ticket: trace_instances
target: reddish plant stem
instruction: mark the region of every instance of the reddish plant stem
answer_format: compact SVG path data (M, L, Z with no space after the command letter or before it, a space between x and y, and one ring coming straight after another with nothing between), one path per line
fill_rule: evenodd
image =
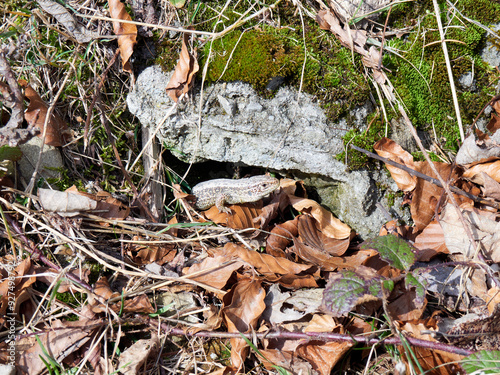
M402 345L401 339L395 337L384 339L371 338L357 335L355 336L333 333L317 332L296 332L278 331L263 333L238 333L220 332L204 331L194 332L186 331L180 328L175 328L164 323L160 326L167 334L176 336L197 337L224 338L241 338L241 334L250 339L254 337L261 339L275 339L300 340L312 340L330 342L328 341L349 342L355 344L363 344L368 346L380 344L391 345ZM432 350L439 350L464 356L467 356L475 352L439 342L435 342L409 337L404 338L413 346L420 347ZM153 322L152 326L157 327Z

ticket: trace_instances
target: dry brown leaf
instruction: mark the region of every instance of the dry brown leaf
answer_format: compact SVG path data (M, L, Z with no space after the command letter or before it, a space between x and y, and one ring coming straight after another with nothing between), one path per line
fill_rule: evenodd
M302 358L307 360L318 373L322 375L329 375L334 366L342 359L345 354L349 351L353 344L348 342L315 342L313 341L299 346L296 351L296 354Z
M119 296L119 293L115 292L112 291L110 287L108 282L107 277L104 276L99 278L96 282L94 286L94 294L95 294L105 300Z
M278 284L274 283L269 288L266 295L266 309L262 315L261 320L269 323L273 326L287 322L294 322L301 321L307 314L315 314L319 312L323 297L323 288L313 288L290 291L290 290L280 288Z
M500 127L500 116L498 116L500 113L500 100L496 100L491 104L495 112L492 112L490 121L488 125L487 124L487 129L491 134L495 134L496 132Z
M97 313L104 312L109 308L116 312L123 310L124 312L147 313L153 313L154 310L146 294L142 294L130 299L126 299L122 310L121 305L122 301L110 305L102 303L98 300L89 295L89 303L92 307L92 312ZM99 296L103 302L113 298L119 297L120 293L112 291L106 277L102 277L95 283L94 290L95 295Z
M174 72L166 88L169 96L176 102L180 96L188 92L193 80L195 73L199 70L199 66L195 56L191 55L188 50L188 46L190 34L184 33L181 52L179 60Z
M500 262L500 223L496 221L496 216L493 212L474 209L470 210L462 208L461 211L465 221L471 228L473 238L481 243L482 252L486 258L493 260L495 262ZM468 259L473 259L477 250L471 246L469 239L462 225L455 207L451 204L447 204L442 213L440 223L443 228L446 246L451 253L456 253L464 255Z
M264 302L266 292L262 287L260 281L254 278L241 278L223 298L224 306L222 310L222 315L228 331L234 333L241 332L246 333L256 328L257 323L266 306ZM230 340L231 346L231 361L233 368L240 370L243 366L243 363L248 353L249 348L245 340L238 338L233 338Z
M373 72L373 77L380 86L384 94L389 100L394 101L395 97L393 93L394 89L387 76L381 67L381 50L374 46L366 48L367 36L366 30L350 28L348 22L342 26L336 14L330 10L320 10L316 16L316 20L322 29L329 30L338 38L342 45L361 55L363 64L368 68L371 68Z
M361 250L350 256L334 257L302 243L299 239L294 239L294 253L309 264L317 265L322 271L333 271L337 269L354 269L365 263L370 258L378 254L375 250L371 249L365 250Z
M333 216L333 214L324 208L318 203L312 200L289 195L291 205L299 212L309 213L319 222L319 228L323 234L329 237L339 239L345 239L350 237L351 233L351 228Z
M413 160L413 156L391 139L383 137L380 141L377 142L372 146L379 156L383 157L406 166L412 169L416 169ZM386 164L386 166L399 189L406 192L411 191L416 187L417 181L417 177L411 175L407 172L399 168Z
M488 301L487 308L491 315L494 311L496 306L500 304L500 288L499 288L495 286L495 287L490 288L487 293L489 297L487 303Z
M187 276L195 273L199 275L190 277L189 279L220 289L224 287L233 273L245 264L241 261L228 262L229 259L226 256L219 254L217 249L212 257L205 258L202 262L194 264L191 266L183 270L183 274ZM210 250L211 254L212 250Z
M236 258L242 260L246 263L257 269L260 274L278 274L282 275L291 274L298 274L311 268L311 265L299 264L283 258L276 258L270 255L260 253L256 251L250 250L230 242L225 245L223 249L217 251L220 255L224 256L228 259Z
M286 369L290 374L297 375L308 374L312 374L313 369L311 365L307 362L302 360L296 356L294 352L275 349L261 349L259 350L265 358L262 359L262 363L266 369L274 373L276 372L276 366Z
M412 350L415 354L419 363L424 371L431 371L432 374L441 375L447 375L460 373L458 362L464 357L455 354L437 350L420 347L412 347ZM433 342L437 341L429 334L421 334L421 332L435 331L434 324L428 323L434 319L430 319L426 321L416 321L408 322L401 327L401 331L407 333L416 338ZM400 347L400 352L405 353L404 349ZM409 367L407 362L407 372L409 373ZM407 360L403 354L403 360Z
M307 197L306 195L306 191L302 181L295 180L293 179L285 178L280 180L280 191L284 193L284 194L298 196L303 197Z
M226 206L232 212L229 214L225 212L219 212L216 206L213 206L208 210L204 212L206 218L218 224L225 225L231 228L236 229L259 228L259 222L255 222L254 219L258 218L262 213L262 200L257 202Z
M118 367L123 375L134 375L142 373L141 368L148 357L156 353L160 347L160 342L158 337L153 331L151 339L143 339L139 340L120 354Z
M277 276L274 278L270 275L266 275L265 280L269 282L276 282L286 288L295 290L303 288L317 288L318 286L316 279L314 275L303 275L289 274L287 275Z
M388 234L392 234L402 238L413 239L412 227L405 225L400 224L397 220L392 220L385 223L381 228L379 232L379 236L384 236Z
M177 249L174 244L152 245L154 244L148 245L131 243L126 245L126 253L130 256L134 263L134 264L141 265L149 264L154 262L160 265L173 261L177 253ZM133 241L145 241L141 238L136 236L133 239Z
M342 325L337 324L332 316L323 314L314 314L308 325L304 328L304 332L333 332L337 329L341 329Z
M37 2L44 11L52 15L60 23L65 27L67 31L75 38L78 43L87 43L99 37L101 34L88 30L77 22L64 6L52 0L37 0Z
M416 231L420 231L432 221L435 214L438 203L443 193L443 189L425 180L419 178L413 194L410 210L415 224ZM446 163L433 162L434 165L439 173L445 181L452 180L450 181L456 180L458 176L455 169L451 175L452 170L452 166ZM417 162L415 165L418 171L431 177L436 178L436 176L427 162ZM465 202L472 202L470 199L454 194L454 196L459 205Z
M270 222L278 216L280 208L282 205L286 207L289 203L288 198L285 194L281 194L277 195L275 194L271 202L262 208L261 214L257 217L253 219L253 222L258 225L259 228L264 228L268 226ZM286 200L286 205L281 201Z
M0 284L0 323L5 325L6 314L8 309L10 314L20 315L20 305L30 296L26 293L25 297L21 297L26 291L26 289L36 281L36 277L34 275L34 271L31 267L31 258L26 258L17 264L13 270L10 265L14 266L14 262L8 259L6 264L1 264L3 280ZM15 302L14 306L8 304L10 300L11 302L13 297ZM14 286L12 286L12 280L8 280L11 275L13 278ZM33 276L26 277L31 274Z
M500 142L500 133L496 133L490 136L481 132L476 139L475 133L471 133L464 141L457 154L455 160L458 165L467 165L479 163L485 163L490 160L500 157L500 147L497 146Z
M436 255L441 253L444 254L449 254L448 250L445 243L444 233L442 228L440 224L435 220L434 220L425 227L421 233L417 236L415 240L414 245L419 251L417 253L418 257L417 261L428 261Z
M483 186L482 190L483 194L486 198L491 198L496 200L500 200L500 184L484 172L481 172L479 175L482 180L482 184Z
M474 182L478 184L482 185L484 181L481 177L481 172L486 174L497 182L500 182L500 160L495 160L490 162L484 163L476 164L469 168L463 173L463 177L469 179Z
M56 361L60 362L69 355L75 352L87 342L91 337L94 330L100 328L101 320L95 319L90 323L86 320L71 322L63 322L56 320L52 322L52 326L44 331L37 334L43 346L44 350L41 347L35 340L20 340L15 344L18 349L19 356L16 363L16 368L24 374L37 375L42 373L48 369L42 359L48 360L43 351L46 350Z
M48 109L47 105L33 88L24 80L19 81L20 86L25 87L25 96L30 102L30 103L24 115L25 119L30 126L37 126L40 130L39 137L43 138L44 126ZM57 147L63 146L71 140L71 133L67 125L62 118L53 111L47 125L45 140L45 144Z
M122 220L129 216L130 208L115 198L112 197L109 193L102 191L95 194L91 194L84 192L79 191L74 185L68 189L64 192L74 195L85 197L88 199L96 201L95 210L95 214L103 218L110 219L115 219ZM105 226L109 226L109 223L102 222L101 225Z
M414 289L406 290L407 289L396 292L399 296L390 302L387 307L393 319L404 321L408 321L417 319L421 318L427 305L427 299L424 299L424 304L419 305L415 302L419 300L417 297L416 291Z
M299 345L296 350L297 355L306 360L313 366L313 368L321 374L329 375L332 369L344 355L354 344L347 342L313 342L315 341ZM345 333L344 327L336 323L332 317L328 315L318 314L314 314L308 325L304 328L303 332L326 332Z
M278 224L272 229L270 234L267 239L266 246L266 253L275 256L286 257L284 250L292 243L294 237L298 236L298 220L299 216L297 216L293 219L280 224Z
M113 29L115 34L118 35L118 44L122 61L123 70L132 73L132 71L129 60L133 52L134 45L137 43L137 29L136 25L128 23L122 23L118 21L113 21ZM123 3L119 0L109 0L108 4L109 4L110 15L112 19L130 21L132 20L130 16L127 12Z
M354 30L347 27L347 25L342 27L336 15L329 10L321 10L316 14L316 19L321 29L332 31L344 46L364 56L368 56L368 51L364 49L367 39L367 32L364 30Z
M124 305L123 309L121 309L121 301L111 306L112 309L117 313L122 310L129 313L141 313L150 314L156 312L152 305L147 295L145 294L136 296L131 299L126 299Z
M117 199L113 197L109 193L101 191L102 192L97 193L96 198L98 202L96 209L98 216L108 219L113 219L122 220L128 217L130 212L130 208L121 202Z
M300 215L298 218L298 225L299 239L305 244L331 256L340 256L344 254L348 248L350 243L350 238L344 239L336 239L325 236L318 228L318 222L308 215Z

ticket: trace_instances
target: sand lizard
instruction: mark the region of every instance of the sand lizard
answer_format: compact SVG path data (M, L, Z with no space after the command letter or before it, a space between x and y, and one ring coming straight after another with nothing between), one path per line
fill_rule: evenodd
M266 175L261 175L237 180L227 179L216 179L202 182L193 187L192 193L196 198L196 207L203 210L215 205L220 212L230 213L230 210L224 204L237 204L257 201L268 195L279 187L279 180L273 177Z

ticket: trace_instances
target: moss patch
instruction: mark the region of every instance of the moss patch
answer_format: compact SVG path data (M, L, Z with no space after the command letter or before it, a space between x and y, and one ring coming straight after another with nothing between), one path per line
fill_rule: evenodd
M410 33L400 38L387 39L383 65L390 70L387 75L394 86L397 94L401 99L414 126L431 134L436 134L435 142L446 151L457 152L460 140L450 86L433 7L432 1L426 0L403 4L394 8L389 20L389 27L395 30L417 24ZM441 3L443 25L447 26L446 35L449 57L451 62L463 125L466 131L484 105L495 94L494 87L490 83L497 79L495 71L481 60L479 53L485 42L486 32L478 26L456 16L450 16ZM491 21L500 19L500 5L487 0L459 0L456 4L457 9L467 17L486 24ZM373 131L363 132L353 130L347 133L343 140L371 150L373 144L383 133L384 126L377 120ZM367 158L360 153L349 151L347 160L351 169L364 168ZM474 86L464 88L459 81L461 75L474 71ZM388 111L389 121L394 117L399 117L399 113ZM340 155L339 159L343 159L346 155Z

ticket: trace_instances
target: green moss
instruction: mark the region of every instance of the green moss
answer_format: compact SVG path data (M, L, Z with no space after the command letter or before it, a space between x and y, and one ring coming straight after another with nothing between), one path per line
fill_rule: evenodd
M84 189L84 183L80 180L75 180L73 176L69 176L69 171L65 168L54 168L53 170L57 171L59 175L59 178L48 178L47 181L48 183L57 187L59 191L64 191L74 185L78 188L76 189L83 191Z
M471 17L484 24L496 23L500 18L500 3L490 0L459 0L456 5L457 9L462 12L465 16Z
M417 151L412 153L413 159L415 161L424 161L426 160L422 152L421 151ZM429 157L432 161L437 162L443 162L443 159L436 154L432 152L428 152Z
M432 14L433 10L431 1L418 2L414 10L422 14L427 9L429 15L420 18L420 32L410 33L406 39L394 39L387 42L388 50L398 50L403 57L398 57L394 54L385 54L384 65L392 71L388 75L405 105L411 121L417 128L437 134L437 142L445 149L456 152L460 144L459 134L448 75L435 18ZM466 21L454 17L442 20L449 26L446 33L448 52L452 67L463 124L466 126L471 123L484 104L488 101L492 93L492 89L482 89L476 92L469 88L460 87L459 78L467 72L474 72L475 86L481 88L488 87L493 73L487 65L481 61L478 53L485 40L485 32L479 27ZM469 17L478 19L478 9L495 8L500 17L500 7L491 5L491 2L479 0L476 8L469 0L458 0L456 7ZM406 5L400 8L405 10L407 17L412 15L419 17ZM400 13L396 12L391 17L397 17ZM402 25L398 19L394 25ZM487 22L484 16L480 21ZM447 14L443 11L443 18Z
M295 73L303 60L300 56L300 48L287 43L286 39L268 32L252 30L247 32L236 31L223 38L206 45L203 52L202 66L205 62L205 58L212 48L214 57L210 65L207 76L207 82L214 82L219 80L228 81L242 80L251 84L258 90L263 93L266 86L271 78L278 76L289 77Z
M358 129L351 129L343 138L346 144L349 145L347 150L336 156L338 161L346 162L349 169L354 170L364 168L368 168L370 165L370 158L363 153L354 150L350 148L351 144L372 152L373 145L385 135L385 127L380 118L375 113L368 116L367 120L370 125L366 131L362 131Z

